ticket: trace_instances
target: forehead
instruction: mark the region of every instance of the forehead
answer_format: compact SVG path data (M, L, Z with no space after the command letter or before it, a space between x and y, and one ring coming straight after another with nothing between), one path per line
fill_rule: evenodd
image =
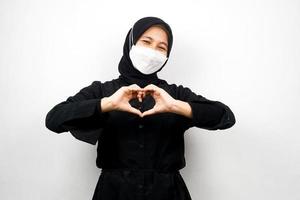
M140 38L145 38L152 39L156 41L163 42L167 44L168 42L168 38L167 34L163 28L159 27L154 25L149 28L142 34Z

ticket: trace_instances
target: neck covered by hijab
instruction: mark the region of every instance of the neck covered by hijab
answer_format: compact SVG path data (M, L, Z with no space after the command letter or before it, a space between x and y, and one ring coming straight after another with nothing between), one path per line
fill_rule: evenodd
M162 65L162 67L155 72L151 74L144 74L137 70L133 65L129 55L130 50L133 44L136 44L140 36L149 28L154 25L162 25L167 34L168 38L168 46L167 57L169 57L170 53L172 47L173 39L172 31L169 25L161 19L157 17L151 17L146 17L142 18L135 22L132 28L127 33L123 48L123 54L119 63L118 68L119 74L120 72L119 78L123 80L130 85L131 84L136 84L140 86L140 87L144 87L149 84L153 84L157 85L165 81L158 78L157 73L164 67L168 60Z

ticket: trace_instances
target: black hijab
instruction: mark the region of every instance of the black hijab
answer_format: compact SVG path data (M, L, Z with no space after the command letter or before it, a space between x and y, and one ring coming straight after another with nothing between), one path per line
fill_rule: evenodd
M147 85L151 83L157 85L166 81L162 80L157 77L157 73L164 67L168 60L168 58L159 70L151 74L144 74L137 70L133 65L129 56L129 52L133 44L136 44L140 36L149 28L153 25L162 25L165 29L167 33L168 37L168 47L167 56L169 59L170 52L172 47L173 39L172 31L169 25L161 19L156 17L144 17L135 22L132 28L128 31L123 48L123 54L120 61L118 66L118 70L120 74L119 78L123 80L129 84L136 84L141 87L145 87ZM133 41L131 40L133 36Z

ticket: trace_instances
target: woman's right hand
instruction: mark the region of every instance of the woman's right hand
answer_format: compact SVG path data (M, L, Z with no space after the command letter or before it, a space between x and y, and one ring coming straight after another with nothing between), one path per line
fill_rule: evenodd
M108 97L103 97L100 102L101 104L101 108L102 112L107 112L113 110L117 110L130 112L138 115L142 118L142 114L141 111L131 106L129 102L131 99L136 98L141 102L145 95L145 94L141 88L136 84L134 84L127 86L123 86L116 91L115 93Z

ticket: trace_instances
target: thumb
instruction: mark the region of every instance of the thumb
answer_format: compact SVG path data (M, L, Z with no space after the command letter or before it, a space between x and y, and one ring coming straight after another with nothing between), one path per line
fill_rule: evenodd
M142 116L142 115L141 111L135 108L130 106L128 110L129 112L139 115L141 118Z
M142 117L146 117L144 116L155 114L156 112L155 108L153 108L151 109L146 111L142 113Z

